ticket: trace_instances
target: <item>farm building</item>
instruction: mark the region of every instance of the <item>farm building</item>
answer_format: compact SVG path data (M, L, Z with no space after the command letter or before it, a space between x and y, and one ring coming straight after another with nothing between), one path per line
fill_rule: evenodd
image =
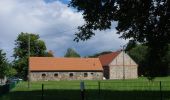
M106 54L99 56L99 58L103 67L104 73L104 77L107 79L130 79L137 78L138 76L138 65L134 62L130 56L123 51L116 51L118 52L114 52L107 54Z
M51 80L102 80L103 76L103 69L101 64L99 58L63 58L45 57L30 57L29 62L29 67L30 65L29 71L30 69L30 80L33 81Z

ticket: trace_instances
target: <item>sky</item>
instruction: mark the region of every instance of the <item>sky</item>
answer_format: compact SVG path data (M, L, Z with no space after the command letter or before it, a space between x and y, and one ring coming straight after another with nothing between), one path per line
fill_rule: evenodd
M13 55L13 49L15 46L15 41L18 35L22 32L32 33L39 34L41 40L45 41L47 48L47 50L52 50L54 53L55 57L63 57L66 52L67 48L72 48L76 50L81 56L86 56L90 55L104 51L113 51L120 50L122 45L126 44L129 41L118 38L120 37L120 36L116 34L115 26L117 25L115 21L112 24L112 28L105 31L95 31L96 35L89 40L87 41L80 41L78 43L72 40L75 38L75 32L77 31L77 27L83 25L84 22L83 17L81 12L76 12L76 10L72 8L68 7L68 4L69 0L1 0L0 3L0 49L3 49L6 54L7 54L7 58L11 61L13 60L12 53Z

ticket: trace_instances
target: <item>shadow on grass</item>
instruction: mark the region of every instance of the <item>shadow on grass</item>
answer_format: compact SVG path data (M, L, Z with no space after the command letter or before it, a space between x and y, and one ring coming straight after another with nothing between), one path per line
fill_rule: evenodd
M105 90L101 90L99 95L99 91L97 90L86 90L85 93L85 100L170 100L170 91L163 91L162 93L159 91L121 91ZM51 90L47 89L49 90L44 90L44 100L81 100L80 91L81 90ZM42 100L42 91L38 90L40 91L36 90L38 91L17 91L11 92L7 94L2 97L0 97L0 100Z

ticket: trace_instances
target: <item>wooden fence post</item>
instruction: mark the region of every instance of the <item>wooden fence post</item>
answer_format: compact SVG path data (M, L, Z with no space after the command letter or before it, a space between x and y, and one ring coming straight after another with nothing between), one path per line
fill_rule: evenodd
M98 91L100 97L100 81L98 81Z
M84 83L82 80L80 83L81 96L81 100L85 100L85 94L84 91L85 93L85 88Z
M162 85L161 80L159 86L160 84L160 100L163 100L162 89Z
M44 84L42 84L42 95L41 100L44 100Z

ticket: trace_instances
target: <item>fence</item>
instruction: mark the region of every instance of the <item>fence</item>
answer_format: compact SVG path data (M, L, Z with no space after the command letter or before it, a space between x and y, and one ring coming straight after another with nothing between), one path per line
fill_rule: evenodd
M11 92L10 93L11 98L16 98L11 100L19 100L17 99L23 100L21 99L28 100L31 96L31 100L170 100L170 81L158 81L150 82L146 81L136 82L120 81L122 82L116 81L86 81L84 82L84 86L81 86L79 81L67 81L61 82L63 81L55 82L37 82L31 83L31 87L29 90L27 87L27 83L22 84L18 84L14 90L16 90ZM83 89L79 88L83 87Z
M162 82L157 81L155 82L116 82L100 82L98 83L99 89L99 96L101 100L110 100L110 98L115 98L117 100L170 100L170 96L169 98L170 92L170 82Z
M16 84L20 81L13 81L13 82L0 86L0 96L2 96L2 95L7 93L16 86Z
M54 99L66 99L71 98L70 100L112 100L153 100L151 99L158 100L170 100L170 82L147 82L101 82L99 81L94 83L95 82L89 83L91 82L84 83L84 90L80 89L81 85L79 84L69 85L73 88L71 89L67 89L66 86L67 88L66 84L63 89L61 87L55 90L50 92L50 89L47 87L54 87L49 85L51 84L44 85L43 83L42 92L42 100ZM68 95L65 97L63 96ZM79 92L78 90L79 88Z

